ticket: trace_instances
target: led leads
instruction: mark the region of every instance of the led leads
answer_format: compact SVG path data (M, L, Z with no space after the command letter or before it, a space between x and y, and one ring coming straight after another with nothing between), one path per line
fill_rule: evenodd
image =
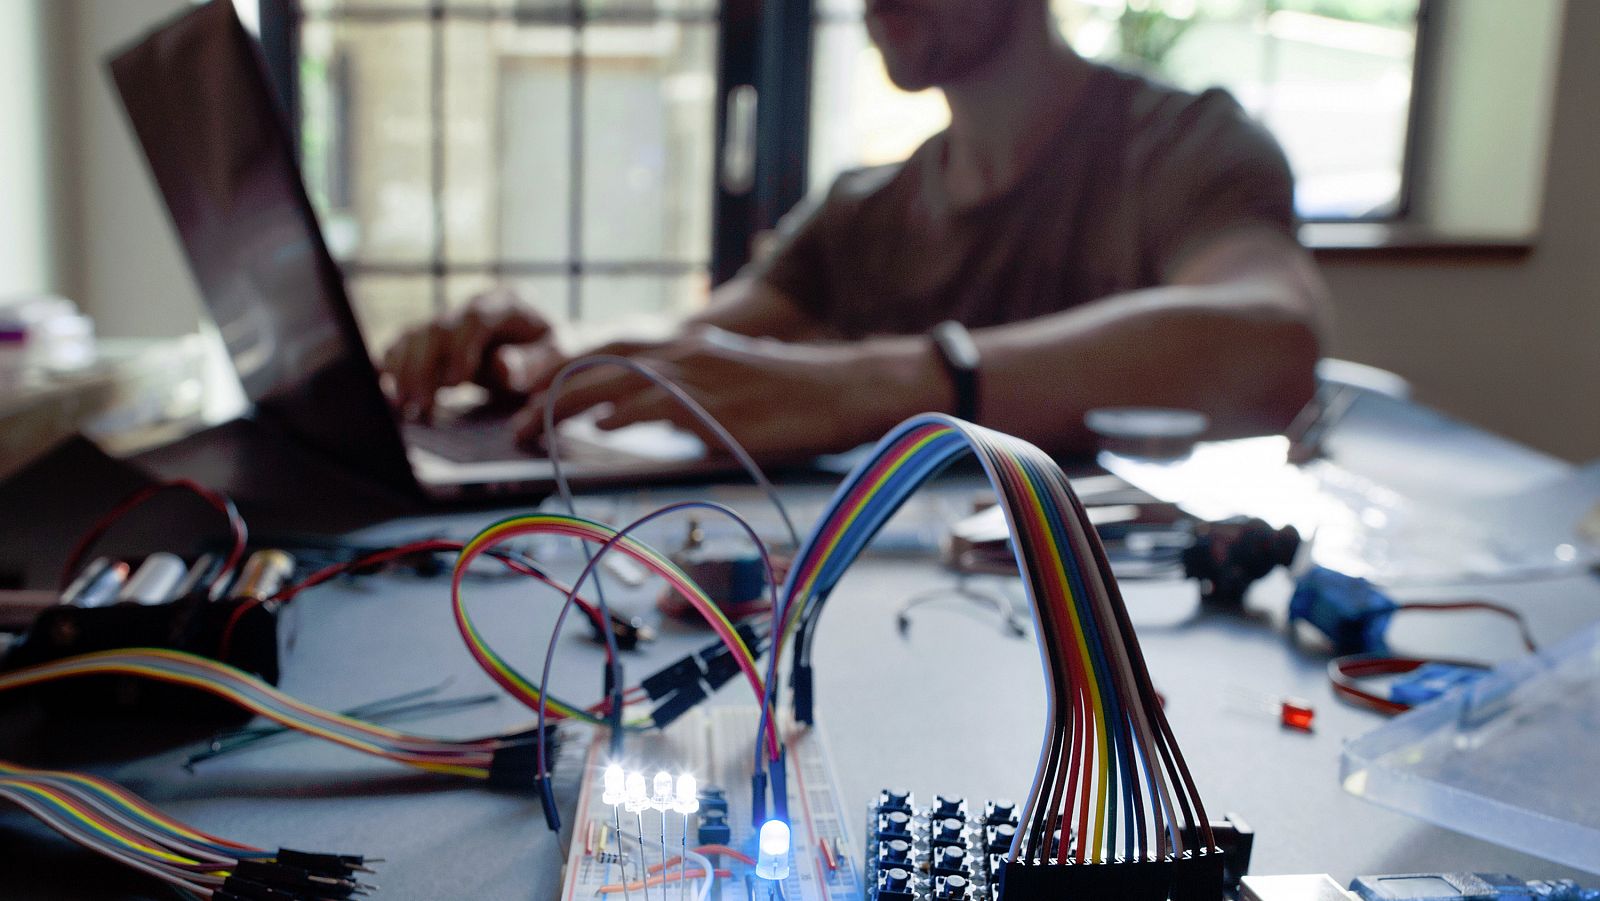
M759 834L758 854L756 874L760 878L773 881L783 881L789 876L789 857L791 841L791 834L789 826L781 820L769 820L761 826Z

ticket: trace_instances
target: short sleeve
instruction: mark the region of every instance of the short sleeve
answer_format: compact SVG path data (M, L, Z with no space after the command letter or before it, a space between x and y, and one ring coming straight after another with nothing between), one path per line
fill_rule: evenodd
M766 254L747 265L741 274L764 282L788 299L806 314L819 319L825 318L828 306L827 269L828 265L824 237L826 212L830 203L827 198L811 197L803 200L781 218L775 229L775 240Z
M1160 123L1151 125L1141 192L1145 217L1144 234L1155 277L1164 282L1193 253L1225 233L1244 228L1269 228L1294 240L1293 176L1282 148L1266 129L1252 119L1226 91L1212 89L1178 103L1170 93L1149 115Z

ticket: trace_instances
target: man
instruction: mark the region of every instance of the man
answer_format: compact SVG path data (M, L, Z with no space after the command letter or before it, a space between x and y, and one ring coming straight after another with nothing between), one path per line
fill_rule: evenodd
M1060 37L1044 0L869 0L866 23L896 85L908 90L939 87L950 105L951 125L899 165L845 173L820 202L803 205L782 221L775 251L714 292L710 306L671 341L608 346L600 351L632 354L679 382L757 454L788 455L842 449L874 438L907 415L926 410L967 411L984 424L1064 453L1091 449L1083 413L1097 407L1128 405L1182 407L1206 412L1217 435L1259 433L1282 428L1312 395L1323 287L1310 260L1292 237L1292 180L1279 146L1220 90L1194 96L1082 59ZM506 391L533 393L518 434L536 440L541 389L559 360L545 322L502 295L478 300L461 318L410 333L386 357L399 404L426 416L437 387L472 380ZM596 368L570 381L556 404L561 417L610 403L602 428L660 418L695 427L664 394L633 375ZM950 319L968 328L978 352L975 391L952 352L951 328L932 329Z

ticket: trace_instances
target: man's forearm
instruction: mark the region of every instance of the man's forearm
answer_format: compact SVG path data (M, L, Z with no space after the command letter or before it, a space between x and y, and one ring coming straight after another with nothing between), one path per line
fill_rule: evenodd
M1319 343L1310 311L1277 280L1159 287L1112 297L1058 314L976 332L982 359L980 410L985 424L1062 452L1089 451L1095 443L1083 423L1084 412L1097 407L1132 405L1178 407L1207 413L1218 435L1259 434L1283 428L1312 396Z

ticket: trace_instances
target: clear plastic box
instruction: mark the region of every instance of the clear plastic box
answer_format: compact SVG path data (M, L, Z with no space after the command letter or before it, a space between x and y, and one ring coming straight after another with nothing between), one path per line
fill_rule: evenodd
M1600 872L1600 627L1597 623L1551 649L1504 664L1486 678L1400 716L1345 746L1340 774L1345 788L1354 795L1450 829L1591 872Z

